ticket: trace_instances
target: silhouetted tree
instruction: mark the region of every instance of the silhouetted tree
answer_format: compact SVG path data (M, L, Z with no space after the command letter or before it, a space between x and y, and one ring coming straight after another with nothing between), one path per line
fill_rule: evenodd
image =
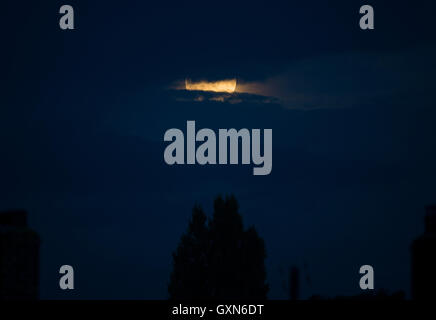
M208 231L206 223L207 219L206 216L200 207L196 206L193 210L192 217L186 234L182 235L179 245L175 253L173 253L173 271L170 277L170 282L168 290L171 297L177 299L200 299L209 295L208 277L207 272L208 259L207 255L209 246Z
M169 292L171 298L176 299L265 299L268 289L266 282L266 274L264 262L266 256L264 242L258 235L254 227L244 230L241 216L238 212L238 204L234 196L230 196L225 199L218 197L214 203L214 213L208 224L204 212L198 207L194 207L192 216L187 233L183 235L176 251L173 255L173 270L170 277Z

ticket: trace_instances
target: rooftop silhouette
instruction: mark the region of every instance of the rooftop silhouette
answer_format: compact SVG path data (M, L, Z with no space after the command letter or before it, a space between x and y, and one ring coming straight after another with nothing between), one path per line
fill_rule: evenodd
M425 225L425 232L413 242L411 247L412 259L411 291L412 295L412 299L423 300L432 299L436 298L436 293L435 289L436 285L436 216L436 205L426 206Z
M38 299L39 281L39 247L40 243L39 236L27 226L27 212L20 210L0 212L0 300L33 300Z

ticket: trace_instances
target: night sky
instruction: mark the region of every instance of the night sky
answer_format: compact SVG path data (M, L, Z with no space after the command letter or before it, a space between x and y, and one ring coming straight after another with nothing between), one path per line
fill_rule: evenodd
M436 202L436 117L435 94L436 50L434 15L436 4L429 1L305 1L228 3L205 1L200 3L128 1L9 1L2 3L0 24L2 65L0 116L0 210L23 208L29 211L29 225L41 235L41 299L166 299L172 254L188 224L192 207L198 202L210 216L216 195L235 194L246 226L254 225L266 242L269 298L288 298L287 290L283 287L290 265L298 265L303 273L301 297L317 294L328 296L359 294L359 266L369 264L375 268L375 289L410 291L410 244L423 230L424 206ZM195 120L198 128L273 128L273 167L270 176L252 176L252 165L167 166L163 159L165 130L172 128L186 129L186 120ZM255 92L237 94L237 101L214 101L215 94L205 94L206 99L196 102L194 93L175 89L173 85L187 77L210 80L236 78L239 83L255 86ZM75 291L61 291L58 286L60 265L71 264L75 271ZM375 30L364 31L359 28L359 7L370 3L375 9ZM74 6L76 30L59 29L59 7L65 3Z

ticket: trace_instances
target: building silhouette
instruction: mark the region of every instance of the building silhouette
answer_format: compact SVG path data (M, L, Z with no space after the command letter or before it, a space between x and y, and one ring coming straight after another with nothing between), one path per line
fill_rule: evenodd
M38 298L39 276L39 247L40 243L39 236L27 226L27 213L24 211L9 211L5 212L0 212L0 300L33 300Z
M411 247L412 261L411 289L412 299L422 300L425 299L436 299L436 217L436 205L431 206L426 207L425 226L425 232L413 242Z

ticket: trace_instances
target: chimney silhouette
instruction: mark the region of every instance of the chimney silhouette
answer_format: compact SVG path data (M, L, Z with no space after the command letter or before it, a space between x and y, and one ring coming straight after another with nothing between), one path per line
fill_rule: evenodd
M299 271L298 267L294 266L292 266L289 271L289 288L290 300L294 300L294 301L299 299L299 292L300 288L299 279Z
M411 251L412 255L412 272L411 283L412 299L420 300L435 299L436 297L436 218L436 205L426 206L425 227L425 232L412 243Z
M39 273L39 246L40 242L38 234L27 227L27 213L22 210L0 212L0 300L33 300L38 299Z

